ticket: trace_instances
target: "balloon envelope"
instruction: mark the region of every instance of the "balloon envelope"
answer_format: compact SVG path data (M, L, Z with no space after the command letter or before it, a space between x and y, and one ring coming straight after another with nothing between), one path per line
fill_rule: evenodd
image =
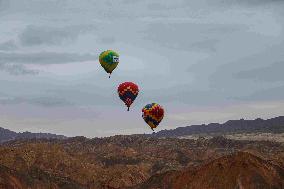
M152 130L158 126L162 120L164 116L164 111L163 107L156 103L150 103L152 104L147 104L142 110L142 116L145 122L150 126Z
M136 98L139 92L139 90L138 85L132 82L124 82L119 85L117 90L119 95L119 97L125 104L128 108L128 112L129 110L129 108Z
M117 66L119 62L119 57L118 53L114 52L116 51L111 50L107 50L107 51L102 52L99 57L99 61L101 65L107 73L111 74L113 71Z

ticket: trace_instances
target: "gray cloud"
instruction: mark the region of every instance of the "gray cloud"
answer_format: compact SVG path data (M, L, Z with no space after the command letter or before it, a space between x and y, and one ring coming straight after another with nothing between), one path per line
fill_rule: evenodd
M207 39L209 40L205 40L192 43L191 46L193 49L202 50L208 49L210 51L216 51L216 46L219 41L220 40L214 39Z
M64 98L54 97L50 96L32 97L10 97L6 96L6 97L0 99L0 104L5 105L12 105L24 103L40 106L47 107L56 107L69 106L73 104L69 102Z
M270 5L274 3L283 3L284 1L282 0L228 0L230 1L226 1L226 3L235 4L253 5L257 5L270 4Z
M284 89L284 85L282 83L282 85L275 87L268 87L264 89L255 90L255 91L248 95L239 96L235 96L234 99L244 101L267 101L272 99L275 100L283 100Z
M26 28L19 37L19 39L22 45L30 46L41 45L57 45L62 44L65 42L71 42L77 39L79 35L85 33L94 29L94 26L90 25L81 25L61 27L36 26L31 25Z
M38 105L46 107L51 107L58 106L60 107L65 106L69 106L73 104L71 103L65 98L61 97L62 98L58 97L50 97L46 96L48 97L40 96L42 97L38 97L27 99L27 102L32 103L30 104Z
M101 43L107 44L111 44L115 42L115 38L113 37L102 37L100 40Z
M75 62L90 61L96 61L99 55L87 54L66 53L48 52L25 53L8 52L10 53L4 52L0 52L0 70L10 73L12 75L36 75L40 73L38 72L40 71L28 68L25 64L47 65L50 64L63 64Z
M157 23L153 24L149 24L146 30L144 30L142 34L146 40L149 40L162 46L175 49L193 50L200 49L207 50L211 50L215 49L215 45L227 35L240 30L240 27L233 25L229 25L207 24L183 23Z
M254 79L255 81L262 82L269 82L284 81L284 76L283 72L284 68L284 62L277 62L267 66L254 69L247 70L239 72L234 74L235 77L239 79Z
M5 71L11 74L12 75L36 75L40 72L39 71L35 70L32 70L25 67L24 65L20 64L9 64L5 63L7 64L0 64L0 70Z
M231 88L231 90L237 90L245 92L247 90L249 91L254 89L257 87L272 86L272 82L283 81L284 77L280 70L283 69L283 64L284 56L283 52L284 48L284 42L276 45L269 48L265 48L265 51L261 51L257 53L250 55L236 61L222 63L220 59L221 65L213 65L216 71L212 73L209 78L211 88ZM193 71L204 69L205 62L194 66L190 68ZM238 88L232 88L232 86L238 86ZM247 88L243 88L244 87L249 87ZM239 90L242 88L243 90ZM226 78L226 80L223 79Z
M5 9L7 6L9 2L8 0L0 0L0 11L6 10Z
M8 53L0 52L0 63L16 63L37 64L60 64L65 63L76 62L92 60L96 60L98 57L98 55L86 54L67 53L47 52L26 53Z
M187 85L176 85L175 87L159 88L155 89L157 90L150 90L144 91L144 93L141 98L142 100L141 106L143 103L152 102L156 102L164 104L173 103L180 103L184 105L197 106L213 106L222 104L231 101L229 102L237 101L237 99L230 98L230 95L226 94L225 95L223 91L216 89L199 89L189 84L185 84Z
M17 47L14 41L12 40L8 40L8 41L1 43L0 44L0 50L7 51L13 50L17 49Z
M50 95L59 97L63 97L74 104L83 106L87 106L92 105L90 106L105 105L113 105L116 100L118 100L118 97L116 92L116 88L114 88L110 86L105 83L94 85L90 82L83 84L84 83L78 84L73 84L75 85L70 84L67 86L63 86L59 87L53 86L49 88L51 89L46 90L46 93L50 94ZM106 85L103 88L102 85Z

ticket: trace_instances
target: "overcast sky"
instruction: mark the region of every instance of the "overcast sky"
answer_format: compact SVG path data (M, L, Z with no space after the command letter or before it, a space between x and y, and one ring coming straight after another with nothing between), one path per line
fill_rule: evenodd
M157 130L174 128L187 125L214 122L223 122L230 119L241 119L269 118L284 114L284 0L146 0L140 1L128 0L0 0L0 126L16 131L48 132L72 136L83 135L90 137L137 133L152 133L141 117L141 108L148 103L155 102L165 107L165 117ZM131 81L139 84L140 92L129 113L117 94L117 86L123 81ZM102 50L112 49L120 53L120 63L110 79L98 62L98 56Z

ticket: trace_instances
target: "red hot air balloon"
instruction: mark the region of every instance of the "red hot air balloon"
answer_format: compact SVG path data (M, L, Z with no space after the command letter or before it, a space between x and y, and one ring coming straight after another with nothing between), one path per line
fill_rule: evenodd
M125 83L121 83L118 87L118 91L119 97L125 104L128 108L127 111L129 111L129 108L136 98L139 92L138 84L137 86L135 83L129 82L123 82Z

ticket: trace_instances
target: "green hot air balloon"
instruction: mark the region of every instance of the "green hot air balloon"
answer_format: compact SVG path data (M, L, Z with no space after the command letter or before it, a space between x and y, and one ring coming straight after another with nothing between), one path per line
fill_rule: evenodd
M104 69L106 72L110 74L109 77L110 79L110 76L113 71L117 66L119 62L119 57L118 53L114 52L116 51L111 50L107 50L107 51L102 52L99 57L99 61L101 65Z

